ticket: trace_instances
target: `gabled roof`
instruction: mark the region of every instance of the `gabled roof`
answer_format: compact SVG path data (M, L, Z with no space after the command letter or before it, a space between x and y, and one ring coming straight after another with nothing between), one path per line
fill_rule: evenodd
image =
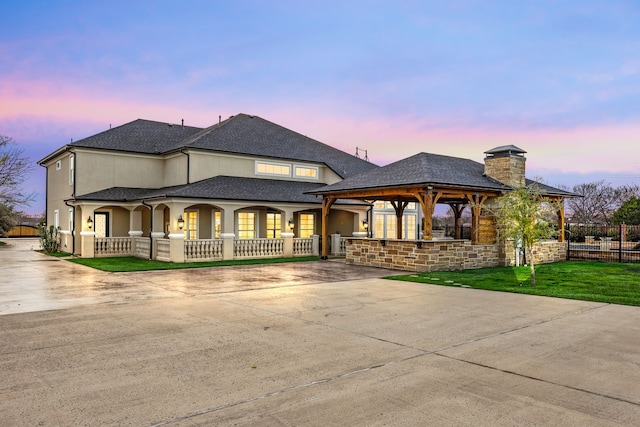
M147 154L165 154L183 149L204 150L295 161L325 164L342 178L355 175L378 166L259 117L243 114L239 114L207 128L201 128L164 123L140 119L74 142L65 147L78 147ZM42 164L60 152L59 150L38 162Z
M75 197L75 201L88 201L123 202L165 198L179 198L219 200L236 200L256 202L265 202L306 203L321 204L321 199L308 193L324 185L319 183L223 176L218 176L189 184L154 189L115 187ZM361 204L363 203L353 200L339 200L339 204Z
M313 191L313 194L324 194L336 191L357 190L418 185L441 185L503 191L511 188L489 177L484 175L484 165L480 163L467 159L427 153L423 152L388 165L368 171L356 176L348 178L335 184L323 187Z

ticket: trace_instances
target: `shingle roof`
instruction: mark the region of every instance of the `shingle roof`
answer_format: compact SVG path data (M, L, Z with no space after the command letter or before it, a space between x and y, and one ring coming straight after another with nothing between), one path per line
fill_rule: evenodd
M162 154L187 148L290 160L325 164L342 178L355 175L378 166L259 117L243 114L239 114L205 129L195 127L176 125L140 119L74 142L68 146L112 150L150 154Z
M157 198L190 198L218 200L238 200L256 202L267 202L302 203L321 204L321 199L311 194L305 194L324 185L324 184L305 182L222 176L218 176L189 184L153 189L115 187L79 196L74 200L85 201L100 201L119 202L136 201ZM339 200L338 204L362 204L361 202L350 200Z
M240 114L206 129L175 146L182 145L187 148L211 150L219 152L245 154L282 159L324 163L343 178L355 175L377 167L377 166L313 139L256 116Z
M346 179L335 184L323 187L312 192L316 194L330 193L334 191L371 189L375 188L396 187L415 185L443 185L495 190L508 190L509 187L489 177L484 175L484 165L471 160L460 158L427 153L419 153L413 156L379 168Z
M546 196L576 197L579 197L579 195L575 193L561 189L556 188L534 180L526 179L526 187L534 187L542 194Z
M68 145L75 147L81 147L114 150L150 154L157 154L165 152L186 139L201 131L202 128L163 123L149 120L139 119L74 142Z

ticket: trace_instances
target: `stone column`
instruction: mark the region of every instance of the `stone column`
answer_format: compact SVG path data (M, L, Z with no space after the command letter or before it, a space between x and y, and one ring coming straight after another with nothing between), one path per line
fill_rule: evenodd
M235 233L221 233L219 238L223 239L223 260L234 260L234 249Z
M80 233L81 237L81 258L95 258L95 231L83 231Z
M341 239L341 235L339 234L332 234L331 237L331 251L332 255L338 255L339 253Z
M281 235L284 240L284 256L285 258L289 258L293 257L294 253L293 252L294 249L293 244L294 233L290 232L282 232Z
M169 233L170 245L170 261L178 263L185 263L185 237L184 233Z
M320 236L315 234L311 235L312 241L312 246L313 256L319 256L320 254Z

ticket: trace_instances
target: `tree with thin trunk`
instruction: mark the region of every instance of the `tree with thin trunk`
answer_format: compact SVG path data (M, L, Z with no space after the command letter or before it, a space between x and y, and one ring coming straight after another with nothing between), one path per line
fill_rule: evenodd
M22 192L21 187L27 177L28 173L32 170L33 166L32 162L25 156L22 148L18 147L12 138L6 136L0 135L0 204L10 207L23 206L27 205L34 200L34 194L26 194Z
M527 261L530 267L532 285L536 286L535 270L533 248L536 243L552 238L556 231L551 223L547 222L544 218L549 216L549 210L554 210L554 202L542 196L536 185L535 184L525 187L521 187L506 194L497 199L492 211L496 219L499 239L503 242L509 239L513 239L515 243L520 243L524 249Z

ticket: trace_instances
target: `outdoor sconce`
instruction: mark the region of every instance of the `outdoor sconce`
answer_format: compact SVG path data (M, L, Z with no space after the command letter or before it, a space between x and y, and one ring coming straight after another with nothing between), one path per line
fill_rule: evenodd
M288 226L290 230L293 230L294 226L294 219L292 218L290 218L288 222Z
M183 230L185 221L184 220L182 216L183 215L179 215L178 219L177 220L178 226L180 230Z
M366 219L362 221L362 225L365 231L367 231L369 226L368 222Z
M92 216L89 216L86 222L87 224L88 229L91 230L93 227L93 221L91 217Z

